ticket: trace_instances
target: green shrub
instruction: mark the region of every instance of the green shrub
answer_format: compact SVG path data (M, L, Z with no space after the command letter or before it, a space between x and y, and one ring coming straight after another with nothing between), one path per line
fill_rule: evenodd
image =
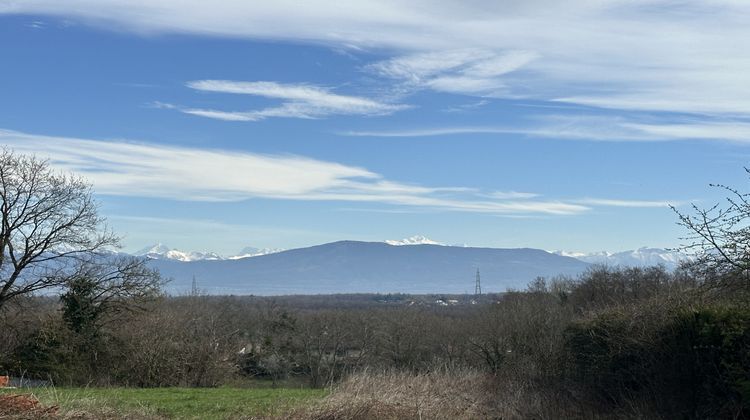
M613 407L622 407L633 401L646 401L664 416L672 418L718 418L750 415L750 309L734 307L708 307L690 311L680 310L670 314L665 311L663 318L650 314L641 307L634 307L629 310L609 310L587 320L575 323L566 330L565 341L567 364L566 377L571 386L601 404Z

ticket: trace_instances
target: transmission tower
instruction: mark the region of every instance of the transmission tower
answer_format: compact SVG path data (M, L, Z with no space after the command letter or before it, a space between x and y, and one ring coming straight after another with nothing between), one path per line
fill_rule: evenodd
M475 291L475 295L480 295L482 294L481 289L481 282L479 269L478 268L476 272Z

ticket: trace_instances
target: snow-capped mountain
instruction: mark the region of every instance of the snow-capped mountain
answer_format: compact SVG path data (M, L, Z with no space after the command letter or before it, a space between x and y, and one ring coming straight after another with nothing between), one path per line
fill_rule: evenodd
M172 249L161 243L159 243L154 245L148 246L134 253L134 255L139 256L143 256L155 258L159 256L164 255Z
M170 248L164 244L158 243L158 244L147 247L135 253L136 256L142 256L151 259L167 259L187 262L188 261L213 260L220 260L224 258L213 252L200 252L194 251L186 252Z
M282 249L270 248L261 248L247 247L243 249L236 255L224 257L214 252L207 252L191 251L187 252L171 248L161 243L159 243L140 250L133 255L142 256L150 259L167 260L172 260L186 262L211 260L238 259L270 254L282 251Z
M693 259L690 256L676 251L672 251L660 248L653 248L643 247L638 249L614 253L606 251L587 253L560 251L554 251L557 255L572 257L593 264L604 264L612 266L651 266L660 264L671 270L677 268L681 261Z
M340 241L249 258L186 262L166 259L153 259L148 262L150 266L160 271L165 278L170 278L169 292L182 293L190 289L195 278L201 288L209 293L269 295L290 294L347 293L464 293L474 290L476 270L480 269L483 290L501 292L509 288L521 290L537 276L551 277L557 275L575 276L585 271L590 265L577 259L556 255L537 249L507 249L443 246L428 244L409 246L393 246L383 242Z
M575 258L580 261L591 264L603 264L611 266L644 266L663 265L670 270L677 268L681 261L692 259L688 255L660 248L653 248L643 247L638 249L620 252L609 252L605 251L585 253L583 252L553 251L556 255ZM238 254L229 256L222 256L214 252L183 251L171 248L161 243L159 243L140 250L133 254L155 260L168 260L182 262L187 262L221 260L238 260L280 253L284 249L247 247L241 250ZM438 245L452 248L457 247L466 247L466 245L450 245L432 240L424 236L419 235L399 240L387 240L383 243L394 246Z
M445 244L430 239L424 236L418 235L399 240L389 240L383 241L390 245L396 246L415 245L440 245L444 246Z
M241 250L238 254L226 258L233 260L245 258L254 257L276 253L283 251L283 249L277 248L264 248L246 247Z

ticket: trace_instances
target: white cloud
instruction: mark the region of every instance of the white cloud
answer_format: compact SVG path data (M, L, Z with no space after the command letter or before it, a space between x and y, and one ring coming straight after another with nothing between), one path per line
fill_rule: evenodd
M682 139L718 139L746 143L750 143L750 123L746 122L730 121L724 121L722 122L674 123L669 124L665 123L659 124L629 123L622 124L624 127L631 128L642 132L647 135L659 138Z
M359 137L422 137L439 136L463 134L500 134L517 133L518 130L508 127L483 127L459 126L457 127L443 127L427 128L405 129L377 131L347 131L338 133L341 135Z
M43 21L36 20L27 24L26 26L30 28L37 29L45 29L46 27L46 23Z
M360 137L420 137L479 134L499 134L504 135L513 134L532 137L597 141L670 141L691 139L728 141L743 143L750 143L750 123L740 120L723 119L719 121L701 121L665 122L661 119L650 118L641 122L635 117L628 118L587 115L549 115L535 118L531 121L517 121L515 126L450 126L377 131L351 131L338 133L342 135Z
M297 156L285 156L179 147L118 141L107 141L34 135L0 129L0 143L19 152L34 154L48 158L55 167L80 174L93 181L97 193L113 195L151 197L191 201L234 201L255 198L367 202L409 207L432 208L440 210L503 214L508 213L576 214L588 211L589 207L580 204L560 201L530 200L528 195L489 199L471 188L441 187L427 187L390 181L367 169Z
M539 196L539 194L526 192L508 191L499 191L493 192L488 194L488 196L493 198L500 199L529 199L534 198Z
M536 53L525 51L515 51L497 52L481 49L463 49L447 51L412 54L383 61L369 65L368 70L382 76L398 80L405 84L404 89L422 89L427 88L443 92L488 96L508 96L508 87L501 76L519 69L537 57Z
M402 104L392 104L361 97L342 95L333 93L327 88L302 84L283 84L265 81L257 82L252 82L221 80L200 80L188 82L187 86L195 90L214 93L222 93L250 95L283 100L280 106L248 111L226 111L183 107L170 104L157 103L160 108L176 109L184 113L210 118L228 121L257 121L273 117L298 118L320 118L333 115L360 115L371 116L386 115L410 107Z
M481 108L489 104L491 101L483 99L475 102L457 105L457 106L444 109L443 112L456 113L462 113Z
M562 139L602 141L653 141L665 139L634 126L628 125L621 118L614 118L591 116L573 116L553 115L537 118L532 121L519 121L517 126L470 126L436 127L375 131L351 131L338 133L339 135L361 137L424 137L475 134L499 134L503 135L514 134L523 136Z
M750 116L750 52L744 40L750 39L750 1L714 0L695 2L664 0L587 0L475 1L449 0L441 1L355 0L334 4L321 0L300 1L280 0L271 2L176 0L28 0L0 4L0 13L55 15L104 28L147 34L178 33L323 44L352 51L376 49L396 57L374 66L392 77L442 91L557 100L608 108Z
M193 108L186 108L174 106L173 109L177 109L182 112L188 114L193 115L226 121L257 121L264 118L252 112L230 112L214 110Z
M680 206L684 204L684 201L671 200L673 201L665 200L654 200L650 201L644 200L632 200L612 199L590 198L575 200L576 202L587 205L618 207L641 208L668 208L670 205L675 206Z
M256 198L379 203L407 208L426 209L507 215L574 215L590 211L592 206L621 206L623 202L615 200L546 200L533 193L510 191L483 192L477 189L462 187L428 187L391 181L367 169L297 156L268 155L244 152L212 150L117 141L108 141L35 135L0 129L0 143L19 152L33 154L50 159L51 164L60 169L77 173L90 179L98 193L111 195L151 197L190 201L235 201ZM652 207L652 202L632 202L632 207Z
M41 136L9 131L0 131L0 142L20 152L31 153L50 158L56 167L82 174L93 181L98 192L105 194L136 196L150 196L195 201L241 200L246 198L282 195L293 197L344 185L354 179L379 180L379 176L365 169L296 156L277 156L124 142Z

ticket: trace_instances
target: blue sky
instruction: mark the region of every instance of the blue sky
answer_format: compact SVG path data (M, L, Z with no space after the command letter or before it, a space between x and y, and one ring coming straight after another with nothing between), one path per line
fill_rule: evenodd
M48 158L57 167L82 174L93 183L103 212L129 252L158 241L183 250L210 250L231 255L246 246L290 248L343 239L368 240L395 239L420 234L448 244L594 251L677 246L682 232L668 206L711 205L722 197L707 184L722 183L744 188L750 148L750 31L746 24L750 8L745 2L725 0L701 2L644 0L487 2L353 1L332 8L329 2L236 2L86 0L0 2L0 144Z

